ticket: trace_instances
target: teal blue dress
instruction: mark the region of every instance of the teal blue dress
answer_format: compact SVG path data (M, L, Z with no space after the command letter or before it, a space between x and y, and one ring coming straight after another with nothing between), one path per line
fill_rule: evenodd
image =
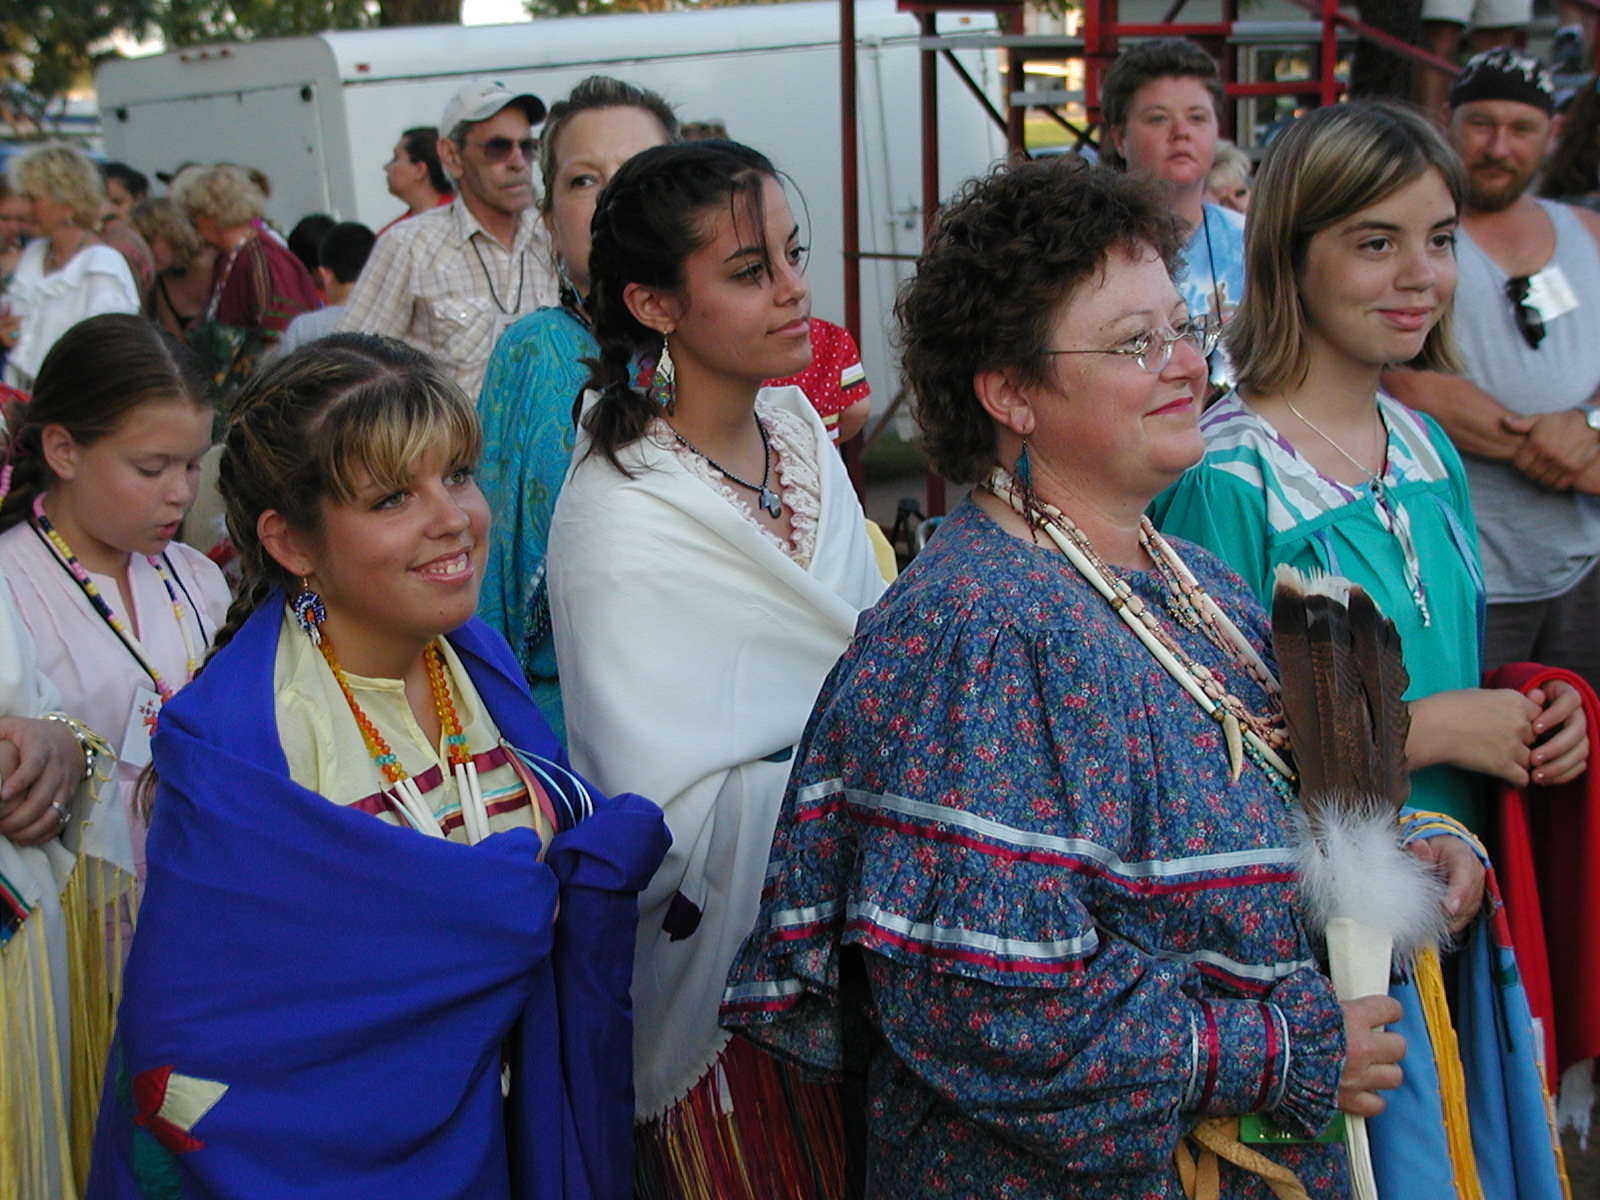
M1440 428L1431 420L1380 394L1377 405L1389 435L1380 506L1373 484L1347 485L1323 477L1273 428L1231 392L1200 418L1207 448L1205 457L1153 502L1151 517L1164 532L1204 545L1230 565L1265 604L1269 604L1277 564L1341 575L1364 587L1397 627L1410 680L1407 700L1446 690L1479 687L1484 595L1467 484L1458 455ZM1480 831L1487 779L1445 764L1414 772L1410 803L1414 808L1443 812Z
M494 345L476 407L484 432L479 481L491 513L490 543L478 614L509 641L542 715L564 744L564 722L543 569L550 521L571 457L576 434L571 411L591 373L582 360L598 358L598 346L582 318L566 307L546 307L514 322Z

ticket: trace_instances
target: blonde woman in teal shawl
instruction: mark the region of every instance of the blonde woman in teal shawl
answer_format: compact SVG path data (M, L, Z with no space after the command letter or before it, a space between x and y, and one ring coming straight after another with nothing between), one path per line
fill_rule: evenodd
M1284 133L1264 162L1246 238L1250 287L1226 341L1240 384L1202 417L1207 457L1155 502L1153 513L1162 528L1218 552L1266 602L1278 563L1344 575L1368 590L1399 629L1411 678L1413 805L1446 813L1478 829L1489 781L1561 783L1577 775L1587 758L1583 718L1572 690L1537 696L1478 688L1483 593L1471 508L1458 456L1438 425L1378 392L1378 374L1388 364L1412 361L1437 369L1455 363L1448 311L1455 284L1454 231L1462 183L1456 155L1420 116L1398 106L1364 105L1318 112Z
M511 325L495 345L477 403L485 440L479 480L495 522L478 614L509 641L538 706L555 733L564 739L564 724L544 576L544 562L549 525L575 442L574 408L599 352L582 305L589 289L590 221L599 193L616 168L641 149L677 139L677 118L658 94L605 76L592 76L550 109L540 145L541 210L562 275L561 305L540 309Z

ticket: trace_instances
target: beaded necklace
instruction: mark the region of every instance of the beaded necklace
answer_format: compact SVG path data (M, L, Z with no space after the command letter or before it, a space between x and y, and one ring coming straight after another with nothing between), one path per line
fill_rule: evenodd
M1087 536L1062 511L1033 497L1025 498L1009 471L997 468L986 484L990 491L1049 537L1177 683L1223 728L1232 781L1238 781L1246 758L1263 771L1274 791L1287 802L1293 799L1294 772L1282 755L1289 745L1276 681L1250 642L1203 588L1148 520L1141 518L1140 543L1153 558L1175 616L1184 624L1205 634L1227 657L1259 683L1270 699L1265 717L1251 712L1205 665L1198 662L1181 647L1124 578L1103 563Z
M490 833L487 813L476 766L470 754L451 692L445 663L436 641L427 645L423 656L432 699L443 737L448 765L456 780L463 821L469 842L475 845ZM444 838L445 834L416 785L378 729L360 707L333 650L330 640L325 633L315 641L352 713L367 749L387 785L383 792L393 798L403 817L417 830L429 836Z
M169 701L175 690L164 679L140 641L101 593L64 538L53 525L43 509L45 493L35 497L32 508L33 526L77 584L98 616L104 621L152 681L162 702ZM185 652L185 684L193 678L197 666L195 653L185 618L185 609L161 556L146 556L146 561L155 571L167 593Z

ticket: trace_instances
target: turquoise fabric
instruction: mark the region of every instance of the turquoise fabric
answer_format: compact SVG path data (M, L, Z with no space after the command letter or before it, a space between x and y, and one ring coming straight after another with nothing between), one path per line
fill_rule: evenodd
M490 544L478 611L483 620L504 635L514 652L541 713L564 744L565 733L553 639L551 635L543 572L550 521L574 446L573 405L590 376L581 360L597 358L598 346L585 324L567 308L547 307L527 315L511 325L494 345L477 405L484 441L479 480L491 512Z
M1483 597L1472 513L1459 457L1437 424L1383 396L1379 406L1388 430L1388 460L1383 485L1391 503L1408 514L1429 617L1427 624L1407 582L1401 542L1380 520L1370 484L1355 488L1324 479L1272 428L1231 392L1203 415L1201 425L1207 441L1206 457L1153 502L1150 516L1163 531L1204 545L1235 569L1265 605L1270 605L1275 565L1340 574L1363 586L1397 627L1411 681L1407 699L1479 685ZM1418 808L1447 813L1478 832L1488 784L1482 777L1443 764L1413 773L1410 803Z

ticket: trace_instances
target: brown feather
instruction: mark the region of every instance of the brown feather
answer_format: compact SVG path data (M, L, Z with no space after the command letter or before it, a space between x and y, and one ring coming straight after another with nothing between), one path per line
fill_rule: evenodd
M1398 810L1409 796L1410 783L1405 750L1410 724L1409 707L1403 698L1410 681L1403 663L1401 642L1393 623L1384 618L1369 594L1357 587L1352 587L1349 605L1352 626L1357 632L1355 662L1366 696L1374 749L1371 794L1382 798Z
M1408 786L1404 756L1408 719L1401 699L1407 680L1395 629L1362 590L1341 580L1306 580L1297 573L1280 567L1273 603L1273 644L1283 688L1285 716L1299 778L1301 802L1314 811L1326 804L1346 804L1361 796L1393 808L1403 802Z

